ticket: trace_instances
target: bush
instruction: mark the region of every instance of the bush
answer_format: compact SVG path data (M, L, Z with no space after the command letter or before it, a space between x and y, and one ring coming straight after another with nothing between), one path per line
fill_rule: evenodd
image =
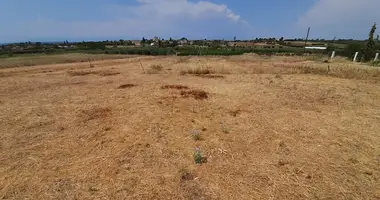
M161 71L163 68L163 66L158 64L154 64L150 66L150 68L157 71Z
M351 58L352 57L353 57L356 52L360 52L363 51L364 45L363 43L351 43L347 45L344 49L342 53L343 53L343 56Z
M380 67L380 60L375 61L371 62L371 66L378 67Z
M150 74L156 74L163 70L163 66L162 65L154 64L155 65L151 65L150 67L151 68L147 70L147 73Z
M207 157L204 156L200 148L198 146L195 150L194 156L194 160L196 164L202 164L207 162Z

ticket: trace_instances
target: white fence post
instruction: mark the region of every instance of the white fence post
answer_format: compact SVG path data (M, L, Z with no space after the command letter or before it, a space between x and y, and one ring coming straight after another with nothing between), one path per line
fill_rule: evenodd
M356 52L354 57L353 62L356 62L358 54L360 53L358 52Z
M333 59L335 56L335 51L333 51L330 59Z
M375 61L377 61L379 54L380 53L376 53L374 60Z

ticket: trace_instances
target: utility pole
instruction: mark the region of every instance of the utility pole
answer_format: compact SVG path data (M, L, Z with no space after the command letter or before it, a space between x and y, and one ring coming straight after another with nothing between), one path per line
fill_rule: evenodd
M306 47L309 36L310 31L310 27L308 27L307 35L306 38L304 48L304 54L306 51Z

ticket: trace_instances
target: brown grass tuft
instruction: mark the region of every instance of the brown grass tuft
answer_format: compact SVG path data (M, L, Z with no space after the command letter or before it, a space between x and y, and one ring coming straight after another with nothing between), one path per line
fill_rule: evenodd
M138 85L134 84L123 84L119 86L118 89L123 89L128 88L135 87Z
M101 107L97 108L92 108L84 110L82 110L79 114L79 116L84 122L98 119L106 118L110 115L111 109L109 108L104 108Z
M83 76L91 74L96 74L96 72L90 71L68 71L67 73L71 76Z
M236 117L240 112L241 114L241 110L239 109L231 111L230 110L229 114L234 117Z
M200 75L199 77L205 78L216 79L221 78L225 78L225 76L221 75L217 75L208 74L204 75Z
M121 74L119 72L105 71L100 71L96 73L97 75L102 76L111 76Z
M185 89L189 89L189 87L188 86L180 85L165 85L160 88L162 89L179 89L177 90Z
M147 71L148 74L156 74L160 73L163 69L163 66L159 64L155 64L151 65L149 69Z
M195 175L187 169L185 168L181 169L179 172L180 176L180 180L183 181L190 181L194 179L195 177Z
M84 76L92 74L102 76L111 76L120 74L119 72L105 71L68 71L67 73L71 76Z
M188 98L189 97L193 97L195 99L200 100L207 99L208 97L208 93L204 91L200 90L191 90L189 91L181 91L181 93L180 93L182 97Z
M213 74L214 72L214 71L208 68L198 67L196 68L192 68L185 70L183 70L179 73L182 75L190 74L193 75L198 75Z

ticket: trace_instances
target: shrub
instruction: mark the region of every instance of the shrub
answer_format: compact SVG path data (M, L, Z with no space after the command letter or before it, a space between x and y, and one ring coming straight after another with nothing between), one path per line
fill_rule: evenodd
M378 67L380 67L380 60L375 61L371 62L371 66Z
M200 100L207 99L208 97L208 93L204 91L200 90L191 90L189 91L181 91L181 96L186 98L189 97L193 97L195 99Z
M160 72L160 70L161 72L163 68L162 65L154 64L155 65L151 65L149 69L147 71L148 74L156 74Z
M205 156L204 155L199 147L198 146L195 150L194 156L194 160L196 164L202 164L207 162L207 157Z
M158 64L153 64L155 65L151 65L150 67L152 70L161 71L163 68L163 66Z

